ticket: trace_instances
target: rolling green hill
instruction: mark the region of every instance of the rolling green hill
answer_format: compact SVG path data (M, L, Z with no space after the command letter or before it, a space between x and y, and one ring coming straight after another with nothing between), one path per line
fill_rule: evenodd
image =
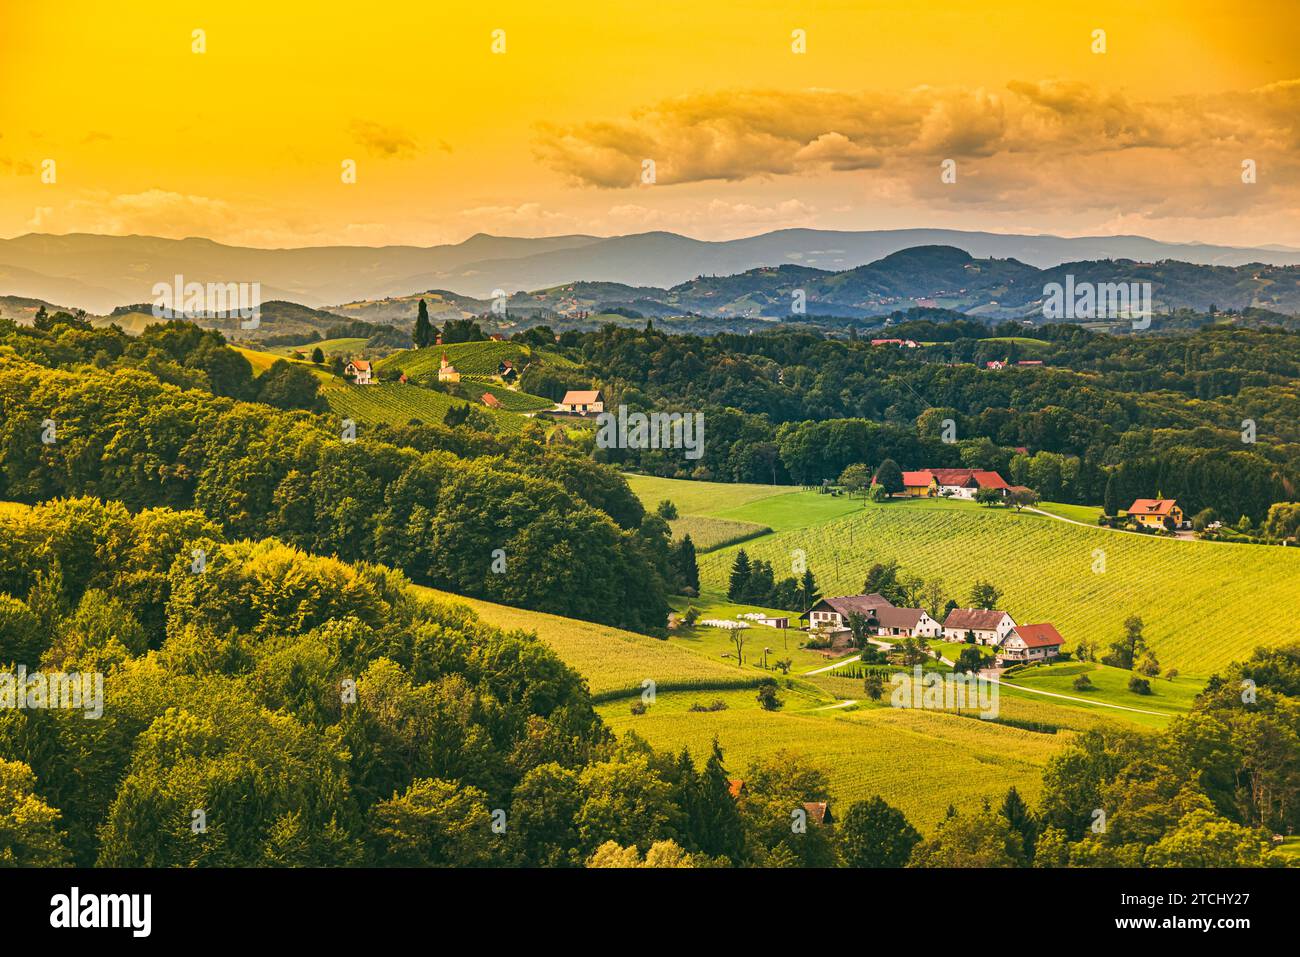
M850 711L834 707L832 697L809 682L796 681L781 691L784 709L773 713L759 709L751 686L765 673L688 651L674 643L600 625L462 597L413 585L414 592L427 597L467 605L488 623L505 628L532 631L585 678L601 704L598 710L615 732L635 731L657 748L676 750L686 746L697 756L706 755L716 735L731 767L740 772L749 761L783 748L795 751L826 767L837 802L849 802L878 794L902 810L921 831L933 830L950 802L961 808L976 808L983 796L1000 794L1013 785L1029 799L1039 794L1042 765L1069 740L1069 734L1042 734L958 716L876 706ZM632 715L630 704L641 699L644 679L654 680L657 694L644 715ZM719 711L691 711L691 705L708 706L719 699L727 706Z
M1300 600L1300 550L1157 538L1075 525L1032 513L985 509L971 503L895 501L881 505L857 505L852 513L814 527L789 530L745 542L745 551L778 567L789 566L793 550L802 548L824 594L860 593L867 569L876 562L894 559L909 573L943 580L952 596L963 600L976 580L988 580L1003 591L1001 604L1020 622L1053 621L1069 648L1082 638L1105 646L1120 635L1127 616L1142 616L1147 641L1165 667L1204 674L1278 638ZM724 589L736 549L734 545L699 558L702 586ZM742 511L748 520L763 521L764 510L816 502L813 492L755 502Z
M467 605L486 621L503 628L533 631L567 663L586 678L591 692L598 697L635 697L641 694L643 681L650 678L660 689L683 688L747 688L757 683L760 675L691 652L656 638L599 624L526 610L470 598L419 586L411 586L420 595Z
M365 386L354 386L330 376L322 384L322 392L334 413L365 423L407 424L413 419L425 423L441 423L449 408L465 405L465 400L413 384L381 383ZM500 434L512 434L521 431L528 419L513 412L489 408L473 402L493 419Z
M292 357L294 353L299 353L309 358L315 348L320 348L327 358L333 355L337 354L347 357L354 355L363 355L368 340L364 338L352 338L329 339L307 342L300 345L275 347L268 350L283 357Z
M500 360L510 359L520 371L531 350L526 346L511 342L500 342L488 340L427 347L422 349L401 350L377 362L377 368L399 368L411 378L422 380L429 377L436 379L442 355L446 354L449 362L463 375L496 375Z

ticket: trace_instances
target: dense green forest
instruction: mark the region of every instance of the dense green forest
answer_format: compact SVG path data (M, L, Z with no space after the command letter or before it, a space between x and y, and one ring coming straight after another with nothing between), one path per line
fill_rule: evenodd
M470 595L655 633L664 629L674 566L667 523L645 511L619 475L570 447L545 445L540 427L516 442L435 424L383 429L358 426L357 441L347 441L341 423L326 416L237 400L257 387L244 357L221 344L219 335L177 322L137 341L113 330L93 330L57 323L47 330L10 328L0 339L0 499L32 503L63 496L96 495L136 510L151 507L198 508L232 537L274 537L303 549L348 560L378 560L401 569L417 581ZM173 355L165 347L179 340L195 342ZM505 556L505 567L493 567L497 551Z
M1300 646L1260 651L1212 679L1191 713L1156 735L1101 729L1081 735L1049 762L1034 806L1013 792L989 795L984 809L955 812L925 837L882 798L837 807L825 770L785 751L730 769L725 753L658 753L634 736L615 741L594 711L586 683L533 635L490 628L463 608L418 597L409 581L654 633L684 570L661 515L647 514L619 475L573 446L547 444L539 427L516 439L417 423L343 438L337 424L311 407L279 409L218 335L172 323L137 339L53 317L37 328L0 327L0 498L19 503L0 506L0 677L26 669L103 676L103 716L41 706L0 708L0 865L508 865L847 866L1280 865L1269 836L1300 824ZM836 821L792 830L790 810L830 799ZM772 349L851 350L851 345L793 341L764 344ZM603 332L572 347L585 352L618 337ZM903 442L905 426L870 424ZM750 409L740 419L776 422ZM506 571L491 569L498 548Z
M781 751L742 769L745 788L736 800L723 754L659 754L632 736L615 742L595 714L584 682L533 636L486 627L463 608L414 599L400 572L309 555L277 541L227 541L217 525L197 512L149 508L133 514L119 504L78 498L0 513L0 664L38 663L45 672L104 673L103 717L90 721L79 711L29 708L0 710L0 864L137 866L514 865L875 866L1052 866L1063 865L1253 866L1282 863L1266 836L1297 824L1300 646L1263 653L1213 679L1192 713L1154 737L1112 730L1086 733L1048 763L1040 804L1032 809L1017 794L991 795L983 811L954 812L927 840L879 797L837 810L838 823L791 829L791 808L831 798L824 770ZM1106 808L1107 826L1096 829L1096 808Z
M1118 498L1177 497L1189 515L1210 507L1228 521L1245 515L1260 523L1273 503L1294 499L1300 468L1300 334L1274 329L1211 328L1162 336L1102 335L1074 326L1037 327L920 320L901 322L878 334L930 343L914 350L796 331L708 337L668 336L654 329L607 328L581 337L569 350L604 387L607 406L706 412L707 439L703 458L691 462L666 450L600 450L596 457L660 475L725 481L818 484L858 461L875 467L888 457L906 468L966 466L999 470L1015 484L1030 485L1046 500L1100 504L1110 472L1115 471ZM986 361L1035 360L1043 365L988 370ZM954 422L956 442L944 443L941 428L947 418Z

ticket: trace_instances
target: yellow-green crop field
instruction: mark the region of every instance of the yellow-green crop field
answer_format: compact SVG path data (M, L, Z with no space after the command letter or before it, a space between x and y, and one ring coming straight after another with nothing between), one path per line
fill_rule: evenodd
M675 539L681 539L689 535L698 553L740 542L771 532L769 527L755 523L734 521L705 516L689 515L673 520L669 523Z
M929 832L941 820L949 802L960 808L976 808L985 796L997 801L1012 785L1031 803L1041 791L1041 769L1049 757L1069 741L1069 734L1045 735L950 715L882 708L847 713L793 708L788 691L786 708L776 712L763 711L740 696L727 697L728 709L715 712L691 712L677 705L678 700L708 704L711 695L678 692L663 696L642 715L633 715L626 700L606 702L598 710L615 733L634 731L657 748L678 750L685 745L697 759L707 754L716 735L730 773L740 777L749 761L783 748L798 753L827 770L835 800L841 805L879 795L901 810L920 831Z
M603 625L511 607L412 585L421 594L447 601L467 605L485 621L498 627L535 632L563 660L586 678L593 696L606 696L621 693L640 695L645 679L653 680L658 689L747 687L753 685L763 675L720 661L714 661L655 638Z
M1164 667L1176 667L1183 673L1206 674L1250 653L1256 646L1282 640L1293 609L1300 606L1300 549L1166 539L1084 527L1025 512L983 508L972 503L945 503L947 507L899 501L860 507L848 515L808 528L788 530L709 553L699 559L702 586L724 589L737 547L780 568L789 567L794 550L803 550L824 594L858 594L870 565L894 558L907 573L944 580L950 595L963 600L976 580L989 580L1002 591L1001 605L1019 622L1053 621L1069 648L1082 639L1105 646L1122 634L1124 619L1133 614L1144 619L1146 639ZM783 496L769 500L787 510L799 499ZM762 502L746 509L751 520L762 521ZM814 493L795 493L811 501Z
M662 500L671 500L677 508L679 515L716 515L720 512L772 497L797 493L797 489L787 486L686 481L625 473L630 488L647 507L652 509Z

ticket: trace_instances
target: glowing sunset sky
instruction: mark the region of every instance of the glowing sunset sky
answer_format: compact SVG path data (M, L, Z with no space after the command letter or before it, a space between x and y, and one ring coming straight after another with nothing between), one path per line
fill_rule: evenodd
M1300 5L1293 2L1104 2L1058 11L1048 2L804 2L314 3L298 14L266 1L199 4L143 1L122 6L97 3L6 3L0 13L0 237L35 231L197 236L255 246L456 242L476 232L532 236L575 232L607 234L666 229L713 240L791 226L861 229L926 226L1071 235L1137 233L1164 240L1300 245ZM956 160L957 183L940 183L940 163ZM643 159L655 160L657 183L639 183ZM1258 183L1242 184L1244 159L1258 164ZM791 52L794 29L806 30L807 53ZM41 183L41 163L54 159L57 182ZM341 182L346 159L357 162L357 183ZM505 30L506 51L492 53L492 30ZM206 53L191 52L195 29L206 31ZM1106 53L1091 52L1095 29L1106 31Z

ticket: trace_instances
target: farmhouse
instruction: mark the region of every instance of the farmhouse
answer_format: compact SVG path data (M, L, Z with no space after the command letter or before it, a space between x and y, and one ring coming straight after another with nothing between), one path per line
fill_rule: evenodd
M918 348L920 344L916 341L911 339L889 338L882 338L880 339L872 339L870 344L874 347L888 345L910 348Z
M356 385L367 385L374 384L373 375L371 364L368 360L354 359L349 361L344 371L346 377L351 377Z
M925 497L942 496L973 500L979 488L993 488L1005 496L1011 488L998 472L986 470L951 468L903 471L904 494L914 497Z
M937 484L932 473L928 470L903 471L904 494L913 497L927 497L937 493Z
M604 411L603 394L598 390L585 391L581 390L568 390L558 405L557 411L586 415L590 413L600 413Z
M438 382L451 382L455 383L460 381L460 374L452 364L448 361L445 351L441 358L440 367L438 373Z
M879 636L938 637L943 629L924 609L897 607L881 595L873 593L868 595L846 596L822 599L800 617L809 619L809 628L835 631L848 630L849 615L856 613L861 614L866 618L870 633Z
M1184 514L1174 499L1137 499L1127 510L1128 517L1141 526L1156 528L1176 529L1184 524Z
M939 637L943 627L923 609L890 606L876 610L875 633L880 636Z
M943 624L943 637L951 641L965 641L973 639L974 643L997 646L1015 629L1015 622L1007 612L998 610L954 608L948 615Z
M876 611L881 608L894 606L881 595L873 593L869 595L846 596L823 598L801 615L800 619L809 619L809 628L821 628L833 630L847 629L849 615L856 613L861 614L870 621L876 617Z
M502 408L502 404L498 398L490 393L485 392L481 397L482 403L486 406L496 409Z
M1000 667L1005 663L1019 663L1051 660L1059 656L1063 639L1051 623L1040 623L1015 626L1000 645L995 657L995 665Z

